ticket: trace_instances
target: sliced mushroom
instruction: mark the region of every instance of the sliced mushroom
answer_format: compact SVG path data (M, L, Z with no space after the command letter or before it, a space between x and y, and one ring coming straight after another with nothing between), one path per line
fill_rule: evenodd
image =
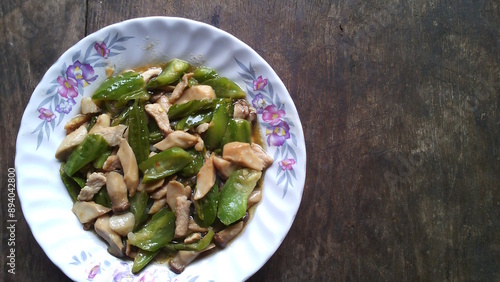
M223 159L230 161L238 165L256 170L261 171L269 166L269 159L263 156L265 155L270 158L265 152L259 151L258 147L252 147L249 143L237 142L232 142L224 145L223 150Z
M188 86L189 80L194 74L192 73L185 73L182 78L182 79L175 87L170 98L169 99L170 103L174 103L182 94L185 88Z
M82 114L87 114L98 113L102 111L94 102L90 97L83 97L81 101L81 110Z
M105 214L112 210L111 209L98 204L92 201L88 202L84 202L78 201L74 203L72 210L73 212L78 218L81 223L88 223L94 220L100 216Z
M148 212L148 214L154 214L161 210L161 209L167 205L167 201L166 198L162 198L160 199L154 200L153 204Z
M124 181L127 187L130 197L133 197L136 193L139 182L139 171L135 155L127 140L121 138L119 145L119 149L117 155L123 168L124 177Z
M121 165L119 157L116 155L110 155L103 164L102 169L105 171L113 171L117 170L122 169L122 165Z
M203 132L207 131L210 125L209 123L204 123L200 124L200 125L196 127L195 132L199 134L203 133Z
M197 232L195 232L186 237L183 242L185 244L189 244L194 243L200 240L202 237L201 233Z
M72 132L76 129L88 122L91 119L92 115L86 114L88 115L83 115L81 114L74 117L69 121L65 124L64 128L65 128L67 134L71 133Z
M134 214L130 212L125 213L117 215L119 214L112 215L109 219L109 225L111 229L117 233L122 236L126 236L128 233L133 231L135 220Z
M188 226L189 231L196 232L207 232L208 230L208 228L202 227L198 225L194 219L190 218Z
M197 175L197 182L195 191L194 196L194 200L198 200L204 197L210 190L214 186L216 179L216 171L214 167L214 153L212 153L209 158L205 161L203 165L200 169Z
M237 101L236 102L234 105L233 117L236 118L246 119L248 116L250 112L249 108L250 108L247 101L243 99L241 99Z
M145 83L149 82L150 79L159 75L162 71L163 70L159 67L152 67L147 70L141 73L141 77L142 76Z
M189 217L191 201L187 199L187 197L183 195L184 196L177 197L176 200L176 205L175 214L176 218L175 223L176 224L175 231L175 236L176 238L180 238L186 236L188 231Z
M128 200L127 193L127 188L122 175L116 172L109 172L107 175L106 184L106 188L112 204L112 209L114 213L122 213L130 208L130 204Z
M159 104L157 103L153 103L155 104L149 104L145 105L145 111L156 120L158 126L162 132L166 135L174 131L172 129L170 126L170 122L167 113L163 107Z
M169 263L170 269L174 272L178 274L182 272L186 266L194 260L198 255L215 247L216 246L212 243L206 248L202 251L201 252L191 251L182 250L178 251L178 252L175 257L170 260Z
M195 85L185 90L180 97L176 100L174 104L182 104L192 100L214 99L216 96L214 91L212 87L208 85Z
M247 203L247 209L251 207L256 204L262 200L262 191L260 190L255 190L254 189L248 198Z
M162 186L161 188L157 190L150 194L150 198L157 200L162 198L166 198L167 190L167 186Z
M101 114L97 119L96 123L89 132L89 134L98 134L102 136L107 141L110 146L117 146L122 138L127 127L127 126L121 124L111 127L110 126L110 117L106 114Z
M86 181L86 185L81 189L79 194L77 198L79 202L80 201L88 201L92 200L95 194L99 192L99 191L106 183L106 178L103 173L98 172L94 172L88 176Z
M222 248L226 247L228 243L238 235L242 230L244 225L244 221L239 221L239 222L235 224L230 226L223 230L218 232L214 235L214 239L213 239L218 246Z
M121 239L120 235L111 229L109 224L110 216L108 215L103 215L97 219L94 225L94 228L97 234L103 238L109 244L108 251L111 254L117 257L123 257L125 252L125 247Z
M84 140L87 135L87 130L86 126L82 125L80 127L69 134L65 137L61 143L56 151L55 155L57 159L62 160L63 160L68 156L70 152Z
M150 183L145 184L141 182L138 187L137 190L141 192L144 191L148 192L146 193L151 193L158 189L158 188L162 187L163 183L164 183L165 179L161 179Z
M198 143L198 139L199 137L180 130L176 130L167 135L163 140L155 144L154 143L154 147L162 151L175 147L179 147L184 149L192 147Z
M214 158L214 165L216 169L223 178L228 179L231 174L237 167L239 166L235 164L220 157L216 156Z

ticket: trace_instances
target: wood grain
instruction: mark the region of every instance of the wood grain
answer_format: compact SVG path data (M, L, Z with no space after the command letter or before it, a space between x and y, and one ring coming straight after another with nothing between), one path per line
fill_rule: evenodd
M131 18L155 15L185 17L211 24L236 36L253 48L274 68L287 87L300 115L306 139L308 160L306 182L302 203L292 228L277 252L249 281L340 281L344 280L367 281L435 280L440 281L494 281L500 279L500 147L499 46L500 7L497 1L446 1L424 0L410 1L239 1L120 1L27 1L22 4L8 0L0 3L0 76L1 160L0 186L7 182L7 167L14 167L15 141L21 116L32 91L44 73L62 52L86 35L110 24ZM19 208L17 212L17 273L13 276L6 273L5 190L0 198L2 204L1 281L63 281L67 279L47 258L32 236Z

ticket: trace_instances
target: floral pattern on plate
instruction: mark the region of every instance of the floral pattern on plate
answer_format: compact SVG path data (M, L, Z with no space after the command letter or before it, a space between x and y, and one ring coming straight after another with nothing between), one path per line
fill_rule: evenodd
M62 121L67 113L68 115L75 107L77 103L75 99L79 96L83 96L84 88L95 82L98 77L95 73L96 69L105 67L107 59L118 55L127 49L121 43L133 38L132 36L120 36L117 32L112 38L110 33L103 41L90 44L82 58L81 50L72 55L72 63L68 66L64 63L60 71L60 75L52 81L51 85L45 94L46 98L38 105L38 117L41 121L32 133L37 133L37 149L39 148L44 138L49 141L51 133Z
M246 84L246 91L252 104L260 118L261 124L265 129L265 135L268 146L276 147L276 151L274 154L274 160L278 162L277 173L277 185L284 187L282 197L283 199L286 195L289 187L293 187L293 181L297 179L294 169L297 159L297 155L292 147L287 141L291 141L293 145L297 146L297 138L294 132L294 123L286 115L285 105L274 91L271 81L261 75L257 76L251 62L247 66L234 57L236 62L243 72L238 72Z

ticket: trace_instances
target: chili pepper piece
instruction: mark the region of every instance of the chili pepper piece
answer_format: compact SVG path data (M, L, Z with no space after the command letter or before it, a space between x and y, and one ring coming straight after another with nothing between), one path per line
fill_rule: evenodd
M213 116L213 112L200 112L192 115L187 116L180 120L175 126L175 130L187 130L191 128L195 127L203 123L207 123L211 121Z
M175 147L161 152L151 157L144 161L139 164L139 169L143 172L144 176L142 182L145 183L149 183L166 177L172 175L176 173L188 165L193 160L190 154L184 150L177 147Z
M135 218L134 231L146 221L148 217L148 207L147 209L149 197L147 193L148 192L143 191L141 192L137 192L130 200L130 212L133 213Z
M251 143L252 129L251 123L244 119L233 118L229 120L223 139L222 138L221 147L228 143L233 142L238 142Z
M217 72L214 69L206 67L197 67L193 72L193 78L197 80L200 83L202 83L210 79L217 78L218 76Z
M203 227L207 227L211 225L215 220L217 216L217 211L219 199L219 186L217 180L213 187L209 191L202 199L194 201L194 203L197 213L198 221L199 225Z
M147 117L143 107L136 100L129 111L129 117L128 140L129 144L134 152L137 162L139 163L147 159L149 155L150 142L149 141L149 132L147 122Z
M211 123L209 127L205 133L204 140L205 145L208 150L214 150L218 148L225 133L230 117L232 114L232 103L221 102L223 103L218 103L214 111Z
M240 219L245 215L247 206L247 199L255 187L262 174L260 171L253 170L244 168L246 169L235 170L230 176L224 185L219 196L219 202L218 213L217 215L221 222L227 226L235 222Z
M146 86L148 89L157 88L163 86L168 85L180 79L184 73L188 71L190 66L188 62L178 59L173 59L167 64L162 72L158 76L153 78L148 82Z
M195 251L199 252L203 250L209 246L215 234L215 233L211 227L205 236L197 242L189 244L180 243L174 244L169 244L165 247L169 249L182 250Z
M190 177L196 175L200 169L203 165L203 160L204 160L202 152L199 152L194 149L191 149L186 151L187 153L191 155L192 159L192 162L191 162L181 170L179 171L179 175L183 177Z
M78 196L81 189L80 185L71 178L73 177L68 176L65 172L65 163L62 163L60 167L59 174L60 172L61 179L67 190L73 202L76 202Z
M145 84L141 74L133 71L130 71L110 78L103 82L96 91L91 98L95 101L105 100L106 101L112 100L121 101L126 101L136 99L145 100L149 100L149 95L145 88Z
M242 99L246 97L246 93L236 83L229 79L225 77L219 77L213 78L205 81L201 84L210 85L213 89L215 93L218 98L223 98Z
M157 250L152 252L139 249L138 253L134 259L132 270L132 273L136 274L137 273L145 267L150 261L154 259L154 258L160 251L160 249Z
M85 138L77 147L71 154L68 159L65 166L65 171L68 176L71 176L86 165L96 159L103 154L108 150L108 144L104 138L100 135L94 134L88 134Z
M128 238L130 244L136 246L141 249L152 252L158 250L166 245L174 238L175 226L175 212L170 211L168 207L165 207L152 216L151 221L146 224L143 228L134 233L129 233Z

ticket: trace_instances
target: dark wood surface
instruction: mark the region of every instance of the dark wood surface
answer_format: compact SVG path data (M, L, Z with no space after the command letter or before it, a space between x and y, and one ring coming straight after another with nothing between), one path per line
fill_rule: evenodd
M47 70L63 52L83 37L109 24L136 17L156 15L184 17L208 23L231 33L252 47L274 68L289 90L301 117L307 145L307 177L301 206L290 232L276 253L249 281L500 281L500 33L500 5L498 1L434 0L399 1L360 0L318 1L195 1L81 1L1 0L0 6L0 132L1 242L0 281L66 281L66 277L46 256L33 237L16 199L16 275L7 274L7 198L8 168L14 167L15 143L22 114L33 90Z

